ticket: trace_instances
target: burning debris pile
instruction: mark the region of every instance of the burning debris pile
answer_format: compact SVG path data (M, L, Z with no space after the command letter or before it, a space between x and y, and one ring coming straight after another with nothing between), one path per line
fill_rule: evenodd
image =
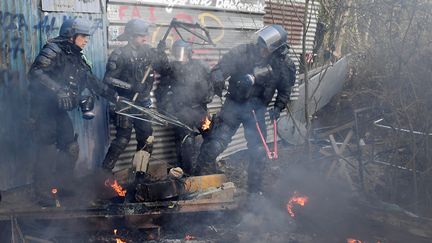
M115 180L111 183L109 179L107 179L104 184L105 184L106 187L110 187L111 188L116 192L119 197L125 197L127 192L127 190L123 189L121 185L118 184L117 180Z
M291 217L295 218L294 207L296 205L298 205L303 207L308 201L310 199L306 196L300 196L300 194L296 191L294 191L294 195L290 198L286 206L287 208L287 210Z

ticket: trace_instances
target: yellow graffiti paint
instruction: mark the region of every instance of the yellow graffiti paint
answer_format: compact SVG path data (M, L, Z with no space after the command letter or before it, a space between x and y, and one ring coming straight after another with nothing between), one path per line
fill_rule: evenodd
M216 43L223 39L224 35L224 26L221 20L215 15L211 13L207 12L204 12L198 15L198 17L199 21L202 26L206 27L206 18L214 19L215 23L216 21L221 29L221 33L216 37L211 38L213 39L214 43Z

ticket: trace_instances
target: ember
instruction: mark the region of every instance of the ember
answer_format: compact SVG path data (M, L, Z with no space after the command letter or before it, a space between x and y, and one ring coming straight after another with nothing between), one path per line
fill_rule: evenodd
M117 180L114 180L113 184L112 182L111 184L108 178L105 182L105 186L110 187L119 195L117 196L124 197L125 197L127 191L121 187L122 186L118 184Z
M360 240L355 239L351 238L348 238L347 241L347 243L362 243L362 241Z
M289 199L289 201L286 206L287 208L287 210L291 217L295 217L295 214L293 210L294 204L296 204L302 206L303 206L308 202L309 198L306 196L301 196L295 191L293 196Z
M201 127L203 131L205 131L209 129L211 124L211 122L208 117L207 115L203 121L202 126L203 127Z
M190 240L194 240L197 238L191 235L187 234L185 237L186 242L187 241Z

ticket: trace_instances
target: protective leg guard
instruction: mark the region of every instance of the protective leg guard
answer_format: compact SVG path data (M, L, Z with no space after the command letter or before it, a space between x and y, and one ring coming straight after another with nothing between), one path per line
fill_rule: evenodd
M206 141L204 142L201 148L201 151L197 159L197 166L196 166L194 174L197 175L205 175L217 173L216 159L218 155L224 151L226 147L227 146L215 139L210 139L212 140Z
M265 168L266 159L264 149L260 148L256 148L252 149L249 149L250 153L250 157L248 169L248 182L247 180L248 188L248 192L253 193L261 192L262 190L262 183L263 175Z
M122 152L124 151L128 144L130 140L130 136L129 138L125 137L119 137L114 140L109 148L104 160L102 164L102 167L106 170L110 171L114 168L117 161Z

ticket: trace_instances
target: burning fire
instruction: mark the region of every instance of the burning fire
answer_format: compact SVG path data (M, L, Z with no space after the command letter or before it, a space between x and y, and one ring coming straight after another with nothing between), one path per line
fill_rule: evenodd
M57 188L52 188L51 191L52 194L57 194L58 191Z
M191 235L187 234L185 237L186 242L187 241L190 240L194 240L197 238Z
M126 243L126 241L119 238L116 238L116 243ZM112 230L114 231L114 235L117 235L117 229Z
M351 238L348 238L347 241L347 243L362 243L362 241L360 240L355 239Z
M306 196L300 196L295 190L294 194L289 200L286 206L287 208L287 210L291 217L295 217L295 214L293 210L294 204L296 204L302 206L303 206L308 202L309 198Z
M205 131L209 129L211 124L211 122L208 117L207 115L203 121L202 126L203 127L201 127L203 131Z
M108 178L105 182L105 186L110 187L119 195L117 196L124 197L125 197L127 191L121 187L122 186L118 184L117 180L114 180L113 184L112 182L111 184Z

